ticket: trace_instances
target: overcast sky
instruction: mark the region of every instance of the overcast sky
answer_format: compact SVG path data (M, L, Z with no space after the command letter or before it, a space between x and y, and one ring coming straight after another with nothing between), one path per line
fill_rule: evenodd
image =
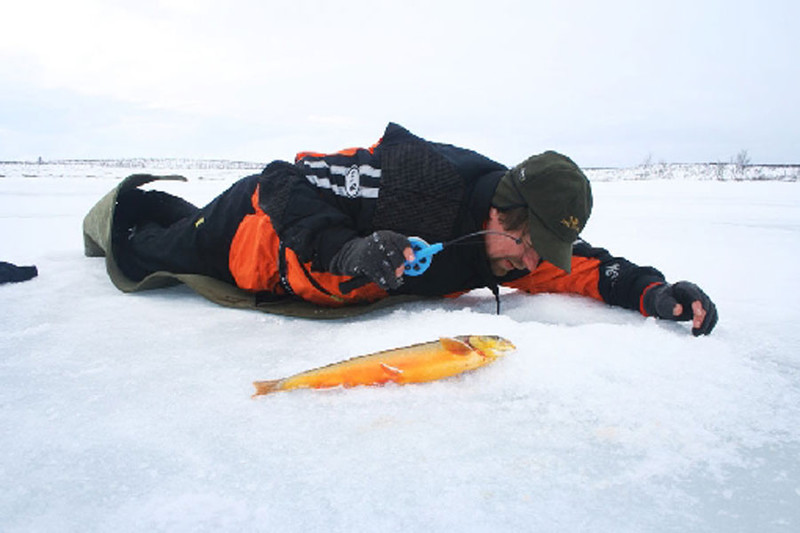
M422 137L472 148L509 166L546 149L562 151L584 166L631 166L646 161L685 162L728 161L745 149L753 162L800 163L800 3L795 0L612 0L600 1L342 0L337 2L300 0L0 0L0 160L75 158L178 157L265 161L291 158L300 150L330 151L375 143L389 120L398 122Z

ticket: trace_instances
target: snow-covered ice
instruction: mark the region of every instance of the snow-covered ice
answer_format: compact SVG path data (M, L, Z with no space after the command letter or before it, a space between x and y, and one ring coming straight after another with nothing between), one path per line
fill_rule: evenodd
M800 246L800 186L795 182L725 182L697 179L594 182L595 208L584 238L640 263L656 265L672 280L689 279L701 285L718 304L721 320L711 337L693 338L687 325L658 321L576 296L503 293L500 317L488 291L476 291L457 299L404 305L350 320L310 321L217 307L184 287L125 295L108 281L102 259L83 257L81 223L84 213L127 172L103 167L25 177L21 166L6 166L0 179L0 260L38 266L41 275L30 282L0 285L0 528L5 532L60 531L634 531L797 531L800 524L800 279L794 272ZM454 379L422 385L288 392L251 400L251 381L274 378L357 355L456 334L505 335L519 351L479 371ZM184 171L191 182L163 186L203 205L247 169L195 168Z

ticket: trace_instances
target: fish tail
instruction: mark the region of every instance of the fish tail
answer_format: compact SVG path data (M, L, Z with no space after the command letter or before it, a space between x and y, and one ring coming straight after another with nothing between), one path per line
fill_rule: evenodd
M277 379L279 380L259 381L253 382L254 387L255 385L256 391L252 397L268 394L281 390L281 381L283 380Z

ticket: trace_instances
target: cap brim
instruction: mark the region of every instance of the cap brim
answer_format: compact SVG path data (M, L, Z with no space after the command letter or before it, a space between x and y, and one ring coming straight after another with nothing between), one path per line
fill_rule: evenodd
M564 241L546 227L536 215L534 212L529 210L529 225L531 241L536 251L541 258L553 264L568 273L571 271L572 249L573 243Z

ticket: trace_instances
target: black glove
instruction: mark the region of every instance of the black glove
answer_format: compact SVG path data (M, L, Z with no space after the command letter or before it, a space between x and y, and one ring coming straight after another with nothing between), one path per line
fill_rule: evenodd
M692 305L693 301L699 301L706 312L705 317L700 327L691 329L694 336L709 334L716 325L718 318L716 307L709 297L695 284L687 281L681 281L674 284L664 284L652 287L646 291L643 300L643 309L647 315L654 316L664 319L679 321L687 321L692 320L694 315ZM681 303L682 311L680 315L674 315L674 306Z
M332 258L329 268L330 273L356 276L363 275L383 289L396 289L402 284L403 278L396 276L396 270L405 262L404 249L412 247L407 237L392 231L383 230L377 231L366 237L353 239L347 242L337 254Z

